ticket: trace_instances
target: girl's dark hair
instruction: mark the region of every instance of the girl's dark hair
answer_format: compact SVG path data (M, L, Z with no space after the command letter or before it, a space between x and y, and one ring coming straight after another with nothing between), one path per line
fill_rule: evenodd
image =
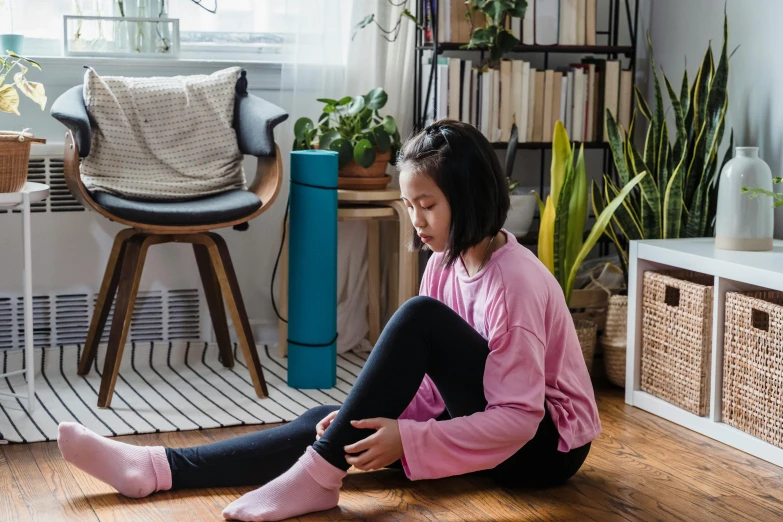
M474 126L451 119L442 119L433 123L407 141L402 148L397 164L399 171L405 170L430 177L445 195L451 210L451 223L443 262L449 268L466 251L488 237L496 235L504 225L510 204L507 181L495 151L489 141ZM415 250L422 250L424 246L417 234L413 234L411 246Z

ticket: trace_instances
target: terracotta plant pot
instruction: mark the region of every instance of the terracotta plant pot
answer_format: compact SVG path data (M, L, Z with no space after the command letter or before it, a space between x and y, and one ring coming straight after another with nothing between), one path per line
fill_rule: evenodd
M389 151L382 154L376 152L376 158L374 163L367 168L362 167L353 160L343 167L339 169L338 176L346 178L381 178L385 176L387 167L391 158L391 152Z

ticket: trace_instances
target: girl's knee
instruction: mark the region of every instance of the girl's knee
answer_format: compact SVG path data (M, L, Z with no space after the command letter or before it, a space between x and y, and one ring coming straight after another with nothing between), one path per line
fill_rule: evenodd
M313 426L328 415L333 412L339 410L340 407L335 405L321 405L309 409L303 414L299 417L300 419L305 418L308 422L312 422Z
M417 318L428 317L437 312L443 310L446 305L439 301L433 298L425 296L416 296L406 301L399 309L397 313L400 313L413 318Z

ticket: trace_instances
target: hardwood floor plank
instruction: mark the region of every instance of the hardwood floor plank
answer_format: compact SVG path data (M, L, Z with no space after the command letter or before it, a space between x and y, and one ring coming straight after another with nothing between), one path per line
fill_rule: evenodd
M45 442L47 443L29 444L30 450L34 460L49 488L50 492L65 511L69 518L76 520L99 520L96 515L69 469L69 465L63 460L56 442Z
M11 522L24 522L33 520L27 507L22 493L12 470L9 466L6 458L5 451L0 450L0 520Z
M77 514L73 512L69 503L64 503L53 492L38 466L31 450L31 445L25 444L12 444L4 447L3 451L8 465L12 472L22 495L21 499L34 520L46 521L51 520L80 520L81 518L97 520L94 512L82 503L81 513Z

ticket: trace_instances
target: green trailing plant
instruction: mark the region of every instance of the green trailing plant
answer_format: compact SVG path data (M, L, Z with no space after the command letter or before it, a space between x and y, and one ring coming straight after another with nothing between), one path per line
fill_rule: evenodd
M654 103L651 108L636 87L637 109L624 136L610 112L606 110L605 121L611 151L619 180L618 184L605 174L603 188L594 182L591 191L593 209L597 216L640 172L650 172L616 211L606 232L615 245L627 280L628 247L630 240L704 237L713 235L721 168L730 159L733 148L733 130L728 148L720 161L718 156L724 133L728 103L727 86L729 72L728 37L728 21L724 12L723 40L720 57L715 65L711 45L707 49L693 84L689 84L687 70L683 74L679 94L664 73L663 80L674 115L674 126L671 131L666 122L661 84L656 68L651 41L647 39L653 75ZM633 138L639 113L649 122L642 151L638 150Z
M778 193L759 188L742 187L741 191L745 194L748 194L751 199L753 199L760 195L766 195L771 197L773 201L773 205L775 208L783 206L783 193ZM778 184L783 183L783 177L773 177L773 183Z
M359 165L366 168L373 164L376 158L376 151L382 154L390 151L393 163L401 146L400 134L393 116L381 116L380 111L387 103L388 95L382 88L375 88L365 95L347 96L339 100L323 98L317 100L325 105L316 125L311 119L304 117L297 120L294 126L294 150L313 149L316 144L319 149L337 151L340 168L353 160Z
M35 68L41 70L40 65L35 61L22 57L8 50L6 54L0 53L0 111L19 115L18 107L20 99L17 89L37 104L44 110L47 100L43 83L27 81L26 75L28 68L22 63L26 63ZM16 67L18 69L13 76L13 82L6 83L7 78Z
M556 121L552 144L551 179L551 193L543 204L539 196L539 209L541 217L538 242L538 257L553 274L563 290L567 303L570 299L575 278L582 263L607 228L614 213L621 206L628 195L646 176L645 172L637 173L613 198L599 214L587 238L583 239L588 207L587 178L582 144L575 160L568 136L562 122Z
M504 56L519 44L519 40L507 29L511 18L524 18L528 0L466 0L464 15L471 28L471 40L461 48L468 49L482 49L489 52L484 66L495 67ZM379 24L375 14L366 15L355 27L354 38L358 31L372 24L376 25L384 38L390 42L396 41L400 32L401 25L405 19L412 21L421 29L425 29L424 24L407 7L410 0L386 0L394 7L404 7L394 25L388 29ZM474 27L474 20L483 20L482 26ZM441 3L449 0L441 0Z

